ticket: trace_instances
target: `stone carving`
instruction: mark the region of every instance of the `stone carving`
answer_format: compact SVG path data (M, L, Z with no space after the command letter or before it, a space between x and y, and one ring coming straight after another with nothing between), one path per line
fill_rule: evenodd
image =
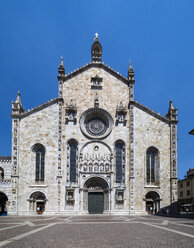
M96 75L96 76L91 78L91 89L99 90L102 89L102 78L101 78Z
M88 173L110 173L112 170L112 156L109 154L88 154L88 153L83 156L80 156L79 165L80 163L79 169L81 172Z
M116 200L117 204L123 204L124 202L124 191L122 190L117 190L116 193Z
M72 190L67 190L66 193L66 201L69 202L73 203L74 201L74 191Z
M102 109L98 108L92 108L83 113L80 119L80 127L82 131L87 137L92 138L96 138L101 139L106 137L112 130L113 123L113 119L112 118L108 112Z
M126 119L127 111L126 106L123 106L122 100L118 106L117 105L116 114L116 123L118 126L118 123L123 123L124 127L125 126L127 121Z
M73 122L75 125L77 121L77 108L75 103L74 105L71 99L71 101L68 105L67 103L66 106L65 111L66 109L65 118L65 123L68 124L69 122Z
M97 108L99 107L99 100L97 92L94 99L94 107Z

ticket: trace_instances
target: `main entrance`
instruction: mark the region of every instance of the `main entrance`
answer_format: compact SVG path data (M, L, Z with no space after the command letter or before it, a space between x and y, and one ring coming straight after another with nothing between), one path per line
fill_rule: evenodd
M104 193L102 192L89 192L88 195L88 210L89 214L102 214L104 210Z
M99 177L92 177L85 182L84 187L85 188L84 193L84 199L83 199L85 203L84 203L86 207L86 210L88 210L89 214L101 214L109 209L109 196L108 192L109 192L107 183L103 178Z

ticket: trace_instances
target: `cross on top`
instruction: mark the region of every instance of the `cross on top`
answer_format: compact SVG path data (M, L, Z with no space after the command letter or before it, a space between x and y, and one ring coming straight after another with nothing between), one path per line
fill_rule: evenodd
M95 35L95 39L98 39L98 35L99 35L96 31Z

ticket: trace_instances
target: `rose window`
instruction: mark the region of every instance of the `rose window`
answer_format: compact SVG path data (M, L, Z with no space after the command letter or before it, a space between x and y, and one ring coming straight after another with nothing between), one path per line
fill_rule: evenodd
M94 118L92 119L91 119L85 122L86 129L88 133L94 136L98 136L103 135L106 131L107 129L106 124L102 119L98 118Z
M90 138L100 138L100 139L105 137L111 132L113 123L113 119L112 118L108 112L102 109L98 108L92 108L83 113L80 119L80 126L83 133Z

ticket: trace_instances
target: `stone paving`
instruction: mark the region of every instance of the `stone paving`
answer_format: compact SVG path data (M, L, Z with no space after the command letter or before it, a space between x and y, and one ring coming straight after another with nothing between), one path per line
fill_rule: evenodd
M15 248L54 248L122 248L133 247L138 248L149 247L174 247L181 248L194 247L194 220L189 219L152 216L113 216L91 215L89 216L56 216L48 217L44 216L24 217L8 216L0 217L0 247Z

